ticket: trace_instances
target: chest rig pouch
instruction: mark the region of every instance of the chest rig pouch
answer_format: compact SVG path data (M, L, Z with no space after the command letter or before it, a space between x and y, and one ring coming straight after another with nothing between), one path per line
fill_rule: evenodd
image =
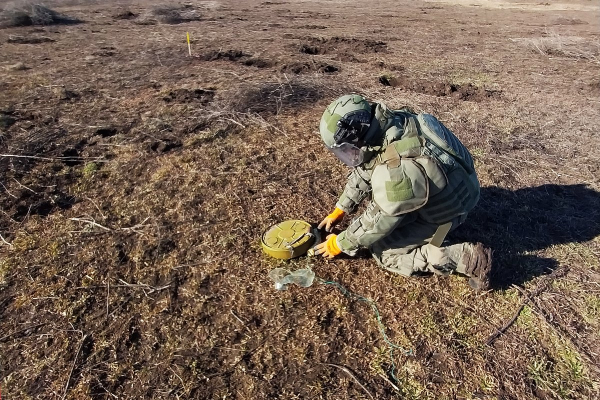
M425 142L418 132L416 120L409 114L401 113L404 115L397 115L398 122L386 132L391 140L377 157L373 166L371 183L373 200L386 214L393 216L409 213L422 207L429 197L429 183L428 174L425 167L420 163L427 158L422 156L422 150ZM399 137L399 140L393 140L393 136Z

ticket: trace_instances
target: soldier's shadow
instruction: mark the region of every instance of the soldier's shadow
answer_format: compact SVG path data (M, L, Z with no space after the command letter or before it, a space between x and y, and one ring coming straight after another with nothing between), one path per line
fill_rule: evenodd
M480 203L470 214L466 222L447 236L451 243L464 242L481 242L493 249L494 262L492 273L492 286L496 289L506 288L513 284L520 284L536 276L548 273L558 266L558 261L552 258L540 257L529 253L547 248L554 245L586 242L600 235L600 193L583 184L573 185L559 185L549 184L536 187L525 188L513 191L495 187L482 188Z

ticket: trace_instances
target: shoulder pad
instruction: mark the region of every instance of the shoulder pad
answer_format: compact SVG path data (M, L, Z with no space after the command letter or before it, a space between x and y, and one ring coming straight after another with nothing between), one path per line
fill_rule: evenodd
M375 167L372 176L372 190L373 200L387 215L396 216L408 213L424 206L428 200L429 196L429 181L423 166L411 159L400 159L400 163L388 164L381 164Z

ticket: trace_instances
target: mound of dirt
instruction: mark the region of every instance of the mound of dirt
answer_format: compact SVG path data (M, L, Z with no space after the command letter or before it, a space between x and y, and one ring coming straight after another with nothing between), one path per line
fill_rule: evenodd
M600 80L599 80L589 83L589 87L591 92L598 94L600 94Z
M126 20L131 19L135 19L138 15L134 13L128 9L121 9L117 11L112 15L113 19L118 19L116 20L124 19Z
M163 101L168 102L189 103L196 102L202 104L206 104L210 103L213 99L215 95L215 90L209 89L200 89L200 88L191 90L183 88L179 88L170 91L163 96Z
M55 40L48 37L42 36L34 36L28 37L22 36L12 35L7 39L7 43L20 44L38 44L42 43L55 42Z
M387 44L382 41L376 41L368 39L361 39L340 37L324 38L319 38L311 37L306 42L301 44L299 50L302 53L311 55L334 54L346 53L346 52L363 54L364 53L385 53L388 51Z
M224 60L238 62L244 65L259 68L269 68L274 66L277 62L253 56L241 50L232 49L230 50L212 50L200 56L199 58L204 61L213 61Z
M248 59L243 61L242 63L247 66L251 66L259 68L269 68L274 66L275 62L268 60L253 57L253 58Z
M573 18L559 17L552 21L554 23L552 24L561 25L583 25L587 24L587 22L580 20L582 19Z
M419 80L421 79L412 80L406 77L396 77L380 76L379 81L382 85L401 88L401 89L440 97L451 96L461 100L478 101L482 101L491 98L495 98L499 96L501 92L497 90L491 90L476 86L470 83L462 85L439 81Z
M0 28L40 25L74 24L81 23L82 21L57 12L40 4L25 4L27 5L17 6L15 5L0 12Z
M16 123L16 119L9 114L10 113L5 113L1 111L0 112L0 128L4 128L4 129L8 128L14 124Z
M150 149L155 152L160 153L166 153L174 149L182 147L182 143L178 140L174 140L167 138L154 142L150 145Z
M317 72L325 74L333 74L339 72L341 68L338 66L322 62L312 62L294 62L283 65L280 69L281 72L290 72L296 74L308 73L313 72Z
M140 16L140 18L135 22L142 25L151 25L159 23L164 24L169 24L171 25L200 20L201 14L195 8L190 5L181 6L161 5L157 5Z
M295 28L299 29L318 30L328 29L327 28L327 26L321 25L314 25L311 24L307 25L302 25Z
M236 61L242 58L250 57L251 55L244 52L240 50L227 50L225 51L221 50L212 50L199 57L205 61L213 61L225 59L231 61Z

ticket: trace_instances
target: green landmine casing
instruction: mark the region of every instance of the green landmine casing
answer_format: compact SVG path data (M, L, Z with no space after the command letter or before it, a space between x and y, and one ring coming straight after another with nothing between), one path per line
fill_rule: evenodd
M315 236L312 226L307 222L300 220L287 220L272 226L266 230L262 237L261 242L263 250L266 254L278 259L291 259L305 254L315 241Z

